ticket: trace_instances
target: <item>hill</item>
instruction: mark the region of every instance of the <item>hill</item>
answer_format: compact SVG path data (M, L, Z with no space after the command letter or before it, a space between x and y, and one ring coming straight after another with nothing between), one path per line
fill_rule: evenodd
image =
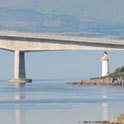
M64 15L45 14L42 14L33 10L28 10L10 9L1 9L0 7L0 30L13 31L32 32L45 32L58 33L61 35L83 36L86 37L93 37L116 36L120 36L124 33L122 32L120 32L123 27L124 29L124 26L113 26L105 24L104 23L99 21L94 18L82 16Z
M124 17L123 13L124 9L123 4L124 6L124 1L122 0L92 0L94 1L88 0L49 0L17 0L11 0L13 1L7 0L1 0L0 3L0 30L8 31L12 31L12 30L16 31L29 32L43 32L58 33L61 35L81 36L90 37L122 37L124 34Z
M121 23L122 25L124 21L124 17L123 13L124 9L123 4L124 6L124 1L122 0L92 0L94 1L88 0L11 0L13 1L7 0L1 0L0 3L0 8L8 9L12 9L17 10L17 9L24 10L32 10L38 12L42 14L46 14L69 15L77 16L75 15L88 17L95 18L98 20L100 20L110 24Z

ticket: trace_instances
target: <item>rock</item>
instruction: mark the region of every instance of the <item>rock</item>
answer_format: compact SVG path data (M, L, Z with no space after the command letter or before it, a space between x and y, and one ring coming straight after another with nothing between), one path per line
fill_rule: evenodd
M114 85L112 86L118 85L122 85L123 86L124 85L124 81L122 77L117 77L113 78L111 77L107 77L105 78L93 78L86 80L82 80L75 82L69 83L67 84L80 85Z
M117 117L112 119L110 122L112 124L124 124L124 114L121 114L121 115Z

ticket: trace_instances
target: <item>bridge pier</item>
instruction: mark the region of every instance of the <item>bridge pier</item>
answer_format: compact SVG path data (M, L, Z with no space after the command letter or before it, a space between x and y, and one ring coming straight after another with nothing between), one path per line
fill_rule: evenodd
M30 79L26 79L25 64L25 52L21 51L15 51L15 58L14 73L14 79L9 79L8 81L12 83L23 83L32 82L32 80Z

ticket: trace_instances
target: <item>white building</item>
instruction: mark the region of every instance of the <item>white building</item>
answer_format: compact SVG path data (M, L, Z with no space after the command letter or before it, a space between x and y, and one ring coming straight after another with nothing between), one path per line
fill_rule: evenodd
M109 73L109 60L107 52L104 52L102 59L102 77L107 76Z

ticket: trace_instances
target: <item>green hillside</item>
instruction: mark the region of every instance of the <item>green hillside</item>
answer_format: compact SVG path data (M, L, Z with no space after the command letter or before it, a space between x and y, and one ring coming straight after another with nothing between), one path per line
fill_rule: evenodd
M108 76L111 77L123 77L124 80L124 66L123 66L118 68L115 70L116 71L112 73Z
M114 72L109 74L110 75L102 78L111 77L113 78L122 77L124 81L124 66L117 68Z

